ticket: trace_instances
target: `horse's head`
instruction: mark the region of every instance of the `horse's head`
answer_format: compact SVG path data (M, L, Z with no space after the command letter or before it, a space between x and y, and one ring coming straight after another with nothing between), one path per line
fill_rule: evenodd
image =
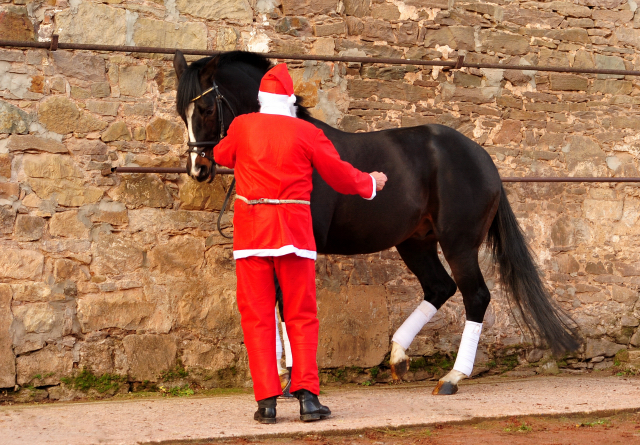
M233 52L201 59L188 65L181 51L176 51L174 59L174 67L179 80L177 92L176 107L187 127L189 135L187 169L188 174L199 181L211 181L215 178L216 166L213 155L215 146L225 136L229 126L235 116L259 110L258 91L261 78L270 67L269 61L253 53Z

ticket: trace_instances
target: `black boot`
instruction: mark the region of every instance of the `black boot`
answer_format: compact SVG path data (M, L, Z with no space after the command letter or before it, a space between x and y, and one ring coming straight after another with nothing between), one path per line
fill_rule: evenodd
M319 402L318 396L305 389L301 389L293 393L300 403L300 419L304 422L316 421L329 416L331 413L330 409Z
M276 403L277 396L264 399L258 401L258 409L254 415L254 419L260 423L265 424L276 424Z

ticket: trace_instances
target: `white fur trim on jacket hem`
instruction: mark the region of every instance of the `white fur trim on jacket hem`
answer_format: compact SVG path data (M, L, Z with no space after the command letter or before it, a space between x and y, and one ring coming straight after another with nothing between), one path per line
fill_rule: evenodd
M317 252L298 248L292 245L288 245L277 249L250 249L233 251L234 259L239 259L254 256L264 257L269 256L284 256L293 253L300 257L315 260L317 259Z

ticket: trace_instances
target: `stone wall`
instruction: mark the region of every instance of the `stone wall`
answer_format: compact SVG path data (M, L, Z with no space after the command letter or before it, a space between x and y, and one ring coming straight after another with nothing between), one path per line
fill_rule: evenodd
M235 276L230 244L216 232L214 223L230 178L218 177L212 185L198 184L184 175L110 175L110 165L184 166L185 127L174 111L176 81L169 57L138 54L2 49L0 58L0 388L31 387L39 397L70 398L61 380L87 368L97 375L123 375L129 383L167 380L167 371L182 363L192 381L204 387L250 385L235 300ZM339 55L452 60L464 53L467 61L520 64L522 71L464 69L456 71L420 67L307 62L290 64L297 91L314 115L347 131L371 131L436 122L454 127L486 147L503 175L639 176L640 80L634 77L548 73L525 69L532 64L627 69L640 67L640 15L633 0L518 1L398 0L192 0L162 1L2 0L0 7L0 39L47 40L56 32L62 42L118 44ZM545 278L557 301L577 319L587 339L585 350L561 364L571 370L611 367L616 351L640 346L638 290L640 283L640 193L634 184L507 184L509 198L539 260ZM393 250L366 256L320 258L317 263L319 313L322 321L319 361L322 368L384 366L391 334L423 298L418 284ZM477 370L487 370L497 358L515 351L521 364L540 361L546 353L531 346L511 317L487 257L482 261L494 298L486 317ZM414 356L443 357L456 351L465 315L458 293L418 336L409 352ZM414 368L413 379L430 377Z

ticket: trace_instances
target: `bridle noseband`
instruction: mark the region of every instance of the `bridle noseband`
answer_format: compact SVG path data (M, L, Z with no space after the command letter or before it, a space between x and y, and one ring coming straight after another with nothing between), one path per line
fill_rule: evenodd
M194 153L214 163L213 155L210 157L204 153L204 148L216 146L226 135L226 131L224 123L224 114L222 108L222 102L226 104L235 119L236 114L233 108L225 96L222 95L216 82L213 80L213 86L191 100L190 103L193 103L208 94L212 92L215 94L214 99L217 107L218 121L220 132L218 140L213 141L187 142L188 147L186 154Z
M226 135L226 131L224 123L224 117L222 107L223 102L226 104L234 118L237 116L233 108L227 99L221 93L218 86L214 80L211 88L208 89L198 96L192 99L189 103L193 103L209 93L213 92L216 95L214 99L216 104L218 117L218 122L220 129L219 137L217 141L188 142L187 154L191 153L195 153L199 156L203 157L211 162L215 165L215 161L213 157L213 149L211 157L205 155L204 148L209 147L215 147ZM229 236L223 233L221 226L221 222L235 185L235 177L228 190L221 210L218 217L217 224L217 229L221 236L231 240L234 236Z

